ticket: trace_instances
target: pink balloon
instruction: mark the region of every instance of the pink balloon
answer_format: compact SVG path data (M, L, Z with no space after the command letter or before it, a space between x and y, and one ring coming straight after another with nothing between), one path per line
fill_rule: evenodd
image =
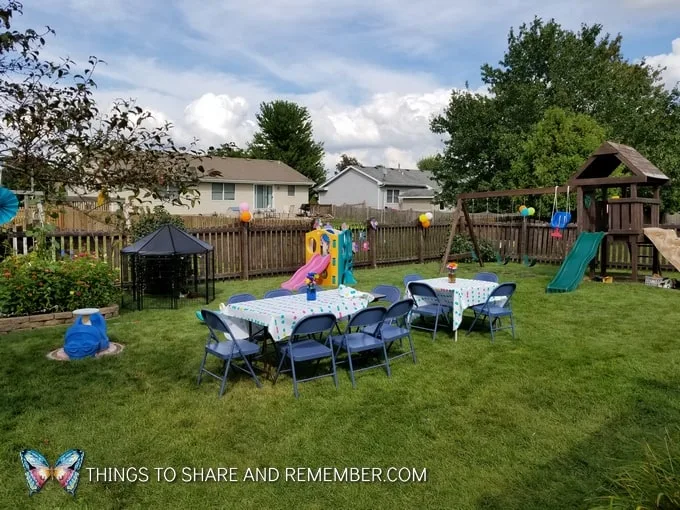
M244 202L240 204L239 207L240 212L248 211L249 210L249 206L247 202Z

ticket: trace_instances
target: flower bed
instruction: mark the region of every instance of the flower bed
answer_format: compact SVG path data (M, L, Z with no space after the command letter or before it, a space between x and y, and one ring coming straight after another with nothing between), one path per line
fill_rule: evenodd
M119 291L116 285L117 273L111 270L108 264L87 254L82 254L59 260L45 260L33 253L26 255L9 257L0 263L0 316L13 317L68 313L75 309L93 307L100 308L108 306L119 301Z

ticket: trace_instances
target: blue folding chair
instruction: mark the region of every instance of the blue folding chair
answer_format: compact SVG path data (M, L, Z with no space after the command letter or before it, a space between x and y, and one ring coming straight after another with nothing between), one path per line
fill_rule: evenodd
M375 302L385 301L391 304L395 303L401 299L401 293L399 289L395 286L389 285L378 285L372 289L371 293L376 294L384 295L385 297L381 299Z
M476 315L467 333L467 336L471 332L479 318L488 318L491 335L491 340L494 341L494 332L506 329L511 329L513 340L515 337L514 318L510 304L510 300L516 289L516 283L505 283L498 286L491 294L484 304L472 306L471 308ZM501 320L506 317L510 317L510 326L503 327ZM498 322L498 328L494 325ZM504 300L501 304L500 300Z
M406 275L403 279L403 283L406 290L407 292L408 290L408 286L410 282L421 280L425 280L423 279L425 278L418 274L408 274L410 275ZM405 295L406 297L406 292Z
M250 301L254 301L257 299L254 295L246 293L240 293L242 294L237 294L230 296L227 302L227 304L233 304Z
M338 383L334 352L332 345L332 330L337 327L335 315L328 313L306 316L296 324L286 344L279 347L280 361L273 381L274 385L280 373L286 371L292 371L294 393L295 397L299 398L298 383L325 377L332 376L337 390ZM299 380L296 373L296 363L312 361L317 361L317 368L320 360L331 357L331 372ZM282 366L287 359L292 367L288 370L281 370Z
M481 272L476 274L473 278L475 280L498 283L499 279L497 275L495 273L487 272Z
M440 316L443 316L447 324L451 325L448 316L452 311L452 306L443 304L432 287L425 283L413 281L409 283L408 288L410 294L414 299L415 305L412 311L413 314L418 314L423 320L427 317L435 317L435 322L433 328L429 328L424 325L417 326L412 324L412 328L424 330L433 332L432 338L433 342L435 339ZM420 297L420 304L418 299Z
M203 372L221 381L219 396L221 397L225 391L227 382L228 373L231 366L251 375L259 389L261 384L247 358L260 353L260 346L247 340L237 340L232 333L227 323L222 316L212 311L203 309L202 315L209 330L209 334L205 348L204 356L200 368L197 382L200 386ZM205 366L208 355L213 355L224 362L224 372L222 376L207 370ZM222 341L218 340L217 332L225 334L230 339ZM233 362L239 360L244 361L245 367Z
M411 328L409 317L414 305L414 300L409 298L397 302L388 308L385 314L382 325L365 327L363 331L368 334L372 334L382 340L385 344L388 355L388 360L392 360L411 354L414 364L417 362L415 350L411 334ZM389 352L397 340L403 346L403 339L407 339L409 343L409 350L393 356L389 356Z
M291 290L285 289L274 289L276 290L271 290L265 293L264 298L264 299L275 298L275 297L288 296L293 294Z
M355 372L363 371L372 368L384 366L386 369L388 377L391 375L386 346L383 340L378 337L364 331L365 328L373 327L373 331L380 328L383 322L387 309L383 307L370 307L362 310L352 316L348 323L344 333L341 335L332 336L332 342L337 348L335 353L336 359L341 349L347 353L347 359L349 366L352 385L356 389L355 376ZM373 351L382 349L384 362L357 369L354 368L352 357L352 353L359 353L369 351Z

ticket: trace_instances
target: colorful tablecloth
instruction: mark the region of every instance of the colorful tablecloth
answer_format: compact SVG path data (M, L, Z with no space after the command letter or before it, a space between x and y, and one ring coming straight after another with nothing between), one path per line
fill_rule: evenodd
M270 335L276 342L288 338L296 324L305 316L322 313L333 313L337 319L341 319L357 312L367 307L370 299L369 295L357 292L350 288L317 291L317 299L313 301L307 301L305 293L226 305L220 305L220 310L238 330L247 331L249 322L267 327Z
M452 306L453 310L453 329L457 330L462 321L463 313L465 309L478 304L484 304L492 292L499 285L496 283L469 279L457 278L455 283L449 283L448 277L420 280L420 282L427 284L433 288L442 304ZM419 302L423 298L417 298Z

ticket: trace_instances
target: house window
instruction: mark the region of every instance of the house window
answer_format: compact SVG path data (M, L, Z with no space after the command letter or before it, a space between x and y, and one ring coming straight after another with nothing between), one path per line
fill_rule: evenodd
M174 186L167 185L164 189L160 189L158 192L158 196L162 199L169 200L175 200L180 198L179 188Z
M235 200L235 185L227 183L212 183L212 200Z
M399 202L399 190L397 189L389 189L385 192L387 193L386 198L386 203L395 204Z
M289 185L288 188L288 196L295 196L295 186L293 185Z
M273 205L273 190L272 186L266 185L255 185L255 209L271 209Z

